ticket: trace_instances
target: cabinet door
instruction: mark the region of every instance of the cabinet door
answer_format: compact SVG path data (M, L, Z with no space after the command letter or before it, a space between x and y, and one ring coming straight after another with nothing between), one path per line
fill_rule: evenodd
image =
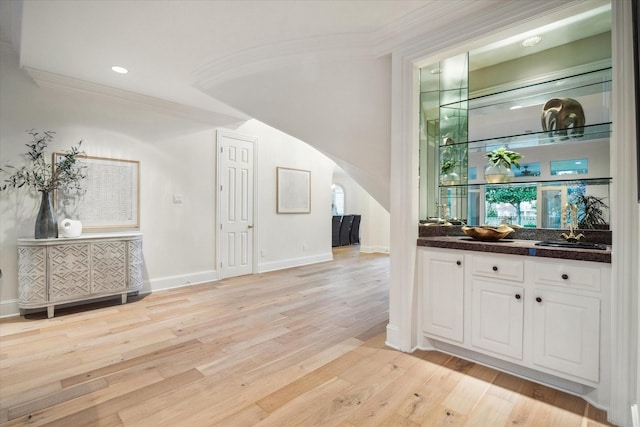
M126 242L122 241L109 241L107 242L92 243L91 248L91 273L92 293L97 294L124 291L126 287L126 278L127 274L126 265Z
M18 247L18 257L19 303L27 303L36 302L34 303L46 302L48 297L47 290L47 286L46 247Z
M522 359L523 343L523 315L524 287L508 285L474 279L472 283L473 294L472 299L472 346L517 359Z
M424 251L422 255L422 276L423 296L422 300L423 314L423 330L427 333L459 342L463 342L464 295L463 255L444 253L429 253Z
M49 301L59 301L70 300L82 297L87 296L91 293L90 284L90 271L89 244L65 244L48 247L49 283Z
M563 294L555 292L538 290L534 292L533 315L533 360L534 364L554 370L560 376L564 377L568 375L577 377L597 383L599 379L600 316L600 303L599 299L578 295Z
M142 240L133 240L128 242L128 280L127 289L137 289L141 288L143 284L142 267L143 261Z

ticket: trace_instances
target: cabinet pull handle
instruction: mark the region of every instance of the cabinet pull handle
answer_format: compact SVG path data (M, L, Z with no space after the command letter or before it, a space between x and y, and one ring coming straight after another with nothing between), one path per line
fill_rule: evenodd
M515 297L515 298L519 300L520 298L521 300L521 295L520 294L516 294Z
M540 297L536 297L536 301L539 303L542 302L542 298Z
M462 264L460 260L456 261L456 264L459 266Z
M566 280L570 277L566 274L562 274L561 276L563 280Z
M494 272L498 271L498 267L494 265L492 268L492 269Z

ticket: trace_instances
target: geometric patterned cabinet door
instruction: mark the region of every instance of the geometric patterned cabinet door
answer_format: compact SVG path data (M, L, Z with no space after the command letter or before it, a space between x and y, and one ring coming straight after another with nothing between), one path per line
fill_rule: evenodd
M90 261L89 257L90 243L53 246L47 247L48 253L49 301L62 301L77 297L90 295L91 291L90 286Z
M129 282L128 286L131 288L141 289L143 282L142 270L143 262L142 239L137 240L132 240L128 242L128 261L129 277L128 275Z
M19 309L47 308L49 317L53 317L55 305L70 303L111 296L120 296L123 304L127 302L127 294L141 289L143 283L142 274L143 258L141 233L111 233L107 234L88 234L78 238L40 239L18 239Z
M47 251L45 247L18 247L18 276L20 277L19 296L19 300L27 302L38 302L48 299L47 292L46 280L47 274Z
M127 259L126 254L126 245L124 241L111 241L107 242L96 242L91 245L91 279L92 287L91 292L94 293L123 291L126 287L126 278L127 274L126 263Z

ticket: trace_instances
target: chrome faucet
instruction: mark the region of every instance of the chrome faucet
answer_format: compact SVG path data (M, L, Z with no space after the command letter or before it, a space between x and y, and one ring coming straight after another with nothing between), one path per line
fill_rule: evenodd
M562 222L566 224L568 215L570 215L569 231L570 231L569 235L562 233L561 235L566 241L571 242L577 242L584 236L581 232L577 235L574 234L574 229L577 229L578 215L577 216L578 210L577 204L567 203L562 211Z

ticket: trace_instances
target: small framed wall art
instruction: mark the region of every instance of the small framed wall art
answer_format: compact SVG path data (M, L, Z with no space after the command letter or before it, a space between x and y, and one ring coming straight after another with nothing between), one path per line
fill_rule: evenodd
M284 214L311 213L311 208L310 186L311 182L311 172L307 170L293 169L292 168L276 167L277 177L277 213Z

